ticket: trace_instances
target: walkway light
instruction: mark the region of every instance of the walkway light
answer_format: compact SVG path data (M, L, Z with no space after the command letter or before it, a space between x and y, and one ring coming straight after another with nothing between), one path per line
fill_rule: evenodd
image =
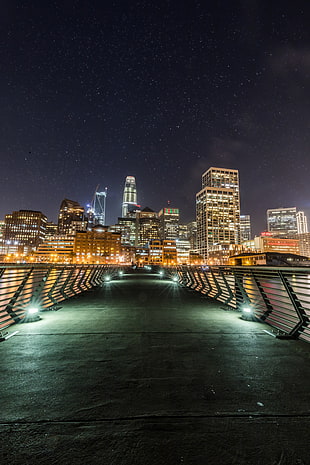
M241 310L242 315L241 318L245 320L254 320L255 318L254 310L251 306L247 305L245 305Z
M38 313L39 311L38 307L32 306L28 308L27 313L30 315L34 315Z
M25 318L24 322L30 322L39 321L41 318L39 314L40 309L39 306L35 305L31 305L26 309Z
M105 275L104 281L106 282L110 282L111 280L111 278L108 274L106 277Z
M176 283L178 281L178 277L176 276L174 276L172 280L174 280L172 281Z

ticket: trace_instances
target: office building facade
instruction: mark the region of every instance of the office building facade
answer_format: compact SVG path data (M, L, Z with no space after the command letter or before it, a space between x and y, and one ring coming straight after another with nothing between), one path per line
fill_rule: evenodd
M297 226L297 230L298 234L304 234L308 233L308 228L307 217L303 211L298 211L296 214Z
M241 243L246 241L250 241L252 237L251 232L251 220L250 215L240 215L240 239Z
M75 235L74 244L74 252L76 263L104 263L117 264L122 260L121 255L122 250L121 243L121 233L113 232L108 231L108 227L98 226L93 227L92 231L77 231Z
M75 231L80 230L85 231L87 228L87 221L85 217L85 210L78 202L67 199L64 199L61 204L58 217L58 234L63 235L71 235L75 233Z
M23 210L19 210L5 216L3 238L5 253L18 252L18 253L25 254L37 248L40 243L44 240L46 233L46 228L47 218L41 211Z
M198 252L205 260L208 258L208 252L209 248L217 244L240 244L240 206L239 183L239 177L238 170L210 167L202 176L202 188L196 195L197 246Z
M288 208L283 208L267 209L267 226L268 232L270 232L274 235L286 235L297 234L298 229L297 228L297 211L296 207L292 207Z
M139 247L147 245L150 241L155 240L160 240L160 224L158 214L151 209L147 207L142 210L136 213L136 241L135 246Z
M161 209L158 215L160 223L160 236L162 240L176 240L179 236L179 208L172 208L168 207L170 208L165 208Z

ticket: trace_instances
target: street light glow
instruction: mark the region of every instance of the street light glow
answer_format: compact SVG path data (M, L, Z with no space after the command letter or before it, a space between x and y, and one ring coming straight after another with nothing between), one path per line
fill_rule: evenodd
M39 311L38 307L32 306L33 307L29 307L27 311L28 314L33 315L39 312Z

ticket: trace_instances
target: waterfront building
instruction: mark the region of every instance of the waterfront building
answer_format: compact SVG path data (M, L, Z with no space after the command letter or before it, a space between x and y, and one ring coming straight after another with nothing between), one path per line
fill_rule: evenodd
M108 231L108 227L97 225L90 231L76 231L74 242L74 254L76 263L107 263L116 264L121 262L122 260L121 233L113 232Z
M170 240L162 240L163 260L163 266L173 266L177 265L177 254L176 241Z
M47 218L41 211L23 210L19 210L5 216L3 238L4 250L4 254L26 254L37 248L40 243L44 240L46 233L46 228Z
M150 265L175 266L177 263L177 256L176 241L164 240L151 240L148 245L148 256L147 263Z
M179 236L179 208L174 208L166 207L161 209L158 215L160 223L160 238L163 240L176 240Z
M238 170L210 167L202 176L202 188L196 195L197 244L197 248L200 255L206 260L208 257L208 251L210 247L216 244L236 244L240 243L240 208L239 179Z
M268 209L267 212L267 227L268 231L275 235L286 235L297 234L298 231L297 226L297 211L296 207L291 207L287 208L281 207L282 208Z
M28 257L28 261L32 259L37 262L64 263L74 263L74 235L56 235L52 236L50 235L45 237L45 240L39 245L37 249L33 254Z
M133 209L136 209L137 205L137 193L135 177L133 176L127 176L125 182L124 190L123 192L122 213L122 217L126 217Z
M191 247L190 242L188 239L180 238L176 240L177 261L178 264L189 264L190 262L190 253Z
M299 267L310 266L310 261L307 257L296 254L291 253L271 252L262 252L260 253L242 253L238 255L229 258L229 265L238 266L258 266L263 265L280 267L278 266L292 266Z
M308 232L306 233L298 234L299 243L300 253L300 254L309 258L310 258L310 233Z
M87 228L87 220L85 217L85 210L78 202L67 199L64 199L61 204L59 212L58 221L58 234L63 235L67 234L71 235L75 233L75 231L80 230L85 231Z
M254 247L257 252L277 252L286 253L299 254L300 252L299 245L299 241L297 237L295 239L289 238L282 238L277 236L271 236L263 234L263 235L254 238Z

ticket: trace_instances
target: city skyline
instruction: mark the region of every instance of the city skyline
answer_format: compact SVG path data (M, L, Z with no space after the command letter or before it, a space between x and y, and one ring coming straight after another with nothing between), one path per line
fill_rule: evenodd
M14 210L29 209L41 211L55 222L59 206L64 198L70 198L85 206L89 203L98 184L108 187L106 224L116 223L120 210L124 179L129 175L136 177L140 204L158 211L169 202L180 210L182 223L195 219L195 196L199 189L201 174L211 166L239 170L241 213L251 215L253 235L266 230L266 209L295 206L309 217L310 199L308 184L310 165L308 154L309 140L309 111L307 103L310 49L307 1L297 3L257 1L203 5L199 2L131 2L105 4L95 1L88 5L80 1L45 4L32 0L25 5L13 0L2 11L0 26L0 62L4 64L1 78L0 197L0 218Z
M15 210L6 212L0 220L3 220L5 216L21 210L29 211L40 212L46 215L48 221L57 224L59 212L61 208L64 201L67 201L75 203L80 204L79 200L73 199L68 200L69 195L64 199L62 199L59 206L54 208L55 212L53 216L48 216L45 211L37 210L33 208L16 208ZM298 214L303 214L305 224L308 225L307 215L297 207L290 207L282 206L280 207L276 207L272 209L267 209L265 213L264 226L261 230L252 234L253 237L258 236L261 232L268 231L268 210L272 210L293 209L298 210ZM174 208L179 206L173 205L170 200L167 200L166 205L161 206L158 210L154 210L158 214L162 209L169 208ZM183 224L189 223L192 221L196 221L196 200L195 198L194 205L195 212L194 210L193 218L187 221L182 221L180 222ZM124 201L124 196L125 188L120 194L121 203L120 201L121 208L123 211ZM89 204L82 205L80 206L84 208L86 217L89 217ZM106 223L109 226L116 224L119 217L115 211L116 218L114 222ZM152 208L152 201L147 204L143 205L137 205L137 207L143 208L151 206ZM128 178L134 178L134 184L136 187L136 182L134 176L126 176L125 181L125 187L127 182ZM230 169L223 167L216 167L215 169L225 170ZM178 207L178 211L180 211L180 216L181 220L182 220L182 211ZM252 230L252 220L251 215L245 214L245 215L250 217L251 225ZM104 193L105 197L107 197L107 187ZM137 202L137 194L135 193L135 198ZM209 167L207 171L215 167L213 167ZM240 216L244 216L244 214L240 212ZM91 215L89 219L91 223ZM136 201L131 203L136 204ZM202 175L206 173L201 173Z

